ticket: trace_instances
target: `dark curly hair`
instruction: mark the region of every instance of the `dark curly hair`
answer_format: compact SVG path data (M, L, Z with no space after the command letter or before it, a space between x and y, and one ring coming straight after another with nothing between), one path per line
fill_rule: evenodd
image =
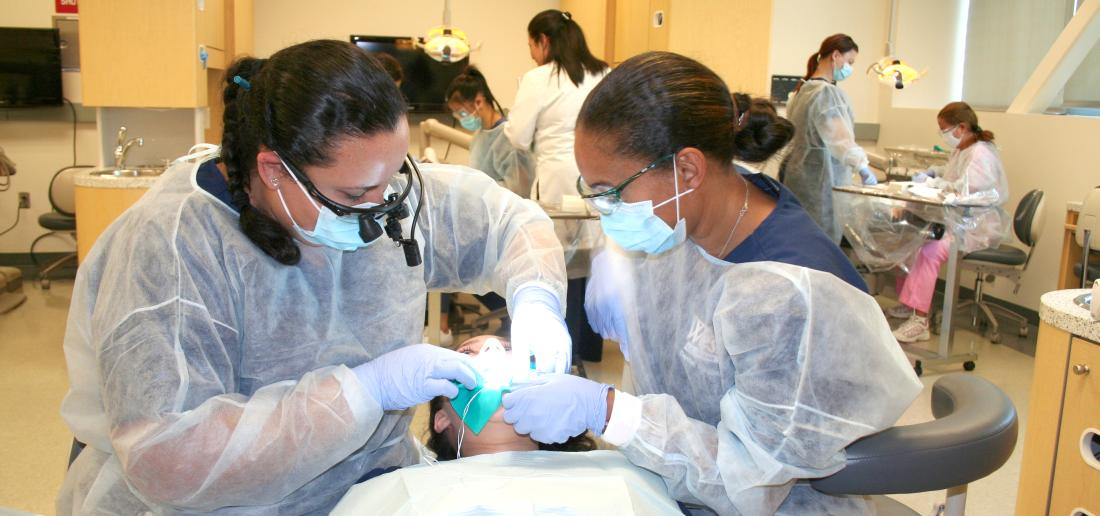
M251 205L248 194L251 177L256 171L256 156L262 146L279 152L280 156L299 166L323 166L331 163L331 152L342 137L367 136L395 129L408 109L394 82L377 60L351 43L333 40L316 40L294 45L277 52L268 59L245 57L234 62L227 71L224 93L224 128L220 158L227 171L229 191L240 214L240 228L261 250L284 265L294 265L300 260L300 250L290 233L279 223Z

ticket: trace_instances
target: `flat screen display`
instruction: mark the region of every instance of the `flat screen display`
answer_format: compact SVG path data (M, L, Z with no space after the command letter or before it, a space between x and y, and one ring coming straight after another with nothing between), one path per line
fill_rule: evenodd
M452 80L465 69L468 63L468 58L452 63L442 63L434 60L422 50L416 47L412 37L370 36L353 35L350 42L371 53L381 52L389 54L396 58L402 68L404 79L400 88L411 108L414 112L439 113L447 112L444 96L447 88Z
M0 108L62 105L61 54L58 29L7 28L0 26Z

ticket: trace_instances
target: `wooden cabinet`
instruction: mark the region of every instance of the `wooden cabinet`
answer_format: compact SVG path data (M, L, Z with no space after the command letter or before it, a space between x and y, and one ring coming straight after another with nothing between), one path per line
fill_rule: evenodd
M209 106L210 81L221 81L220 73L237 53L251 51L251 1L217 0L87 0L81 4L80 22L83 101L87 106L120 107L194 108ZM238 31L248 40L238 42Z
M1100 345L1074 336L1071 342L1070 356L1055 463L1054 479L1050 505L1050 514L1071 516L1075 510L1085 509L1090 514L1100 514L1100 466L1094 454L1100 453L1100 441L1093 442L1092 436L1100 431ZM1086 461L1086 453L1092 460Z
M75 193L75 207L78 214L76 231L77 235L77 255L78 263L82 263L100 234L124 212L141 198L148 189L144 188L109 188L78 186L74 187Z
M649 51L669 49L669 28L671 0L614 0L615 28L613 54L614 65L620 63L636 55Z
M1043 322L1040 327L1024 448L1016 511L1017 516L1048 515L1069 516L1082 509L1100 515L1100 471L1085 462L1082 438L1088 429L1100 429L1100 344L1073 336Z

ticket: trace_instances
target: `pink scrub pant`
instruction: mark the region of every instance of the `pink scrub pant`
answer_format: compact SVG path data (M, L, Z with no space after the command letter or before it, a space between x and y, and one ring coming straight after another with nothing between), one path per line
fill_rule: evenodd
M898 276L896 286L900 302L905 305L927 315L930 309L940 268L948 259L951 241L949 236L945 235L941 240L929 240L921 247L908 276Z

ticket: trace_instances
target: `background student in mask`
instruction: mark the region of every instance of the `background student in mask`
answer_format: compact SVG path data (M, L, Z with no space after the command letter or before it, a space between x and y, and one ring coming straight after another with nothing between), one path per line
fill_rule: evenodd
M797 197L810 215L834 242L839 244L842 234L833 212L832 191L833 186L852 184L852 173L858 172L864 184L877 184L877 180L869 168L866 153L855 141L854 117L849 96L836 85L851 76L853 66L859 50L852 38L844 34L834 34L823 41L818 51L809 57L806 74L787 107L787 114L796 129L790 152L781 167L780 179Z

